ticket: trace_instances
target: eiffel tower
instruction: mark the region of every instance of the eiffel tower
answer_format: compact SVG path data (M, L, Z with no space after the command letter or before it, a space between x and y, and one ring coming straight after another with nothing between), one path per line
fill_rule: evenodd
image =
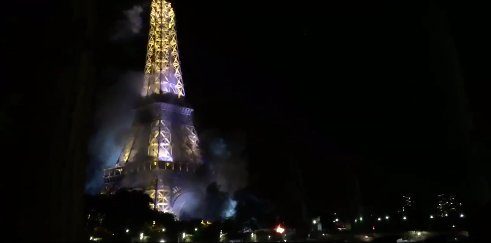
M123 188L135 190L141 190L148 194L152 199L151 207L158 211L173 213L178 217L186 198L181 196L186 192L186 184L190 179L193 173L202 162L200 154L198 137L193 124L192 115L193 110L186 105L184 88L181 74L175 25L175 14L170 2L163 0L152 0L150 16L150 28L142 91L130 137L123 149L115 166L104 170L104 185L103 193L111 193Z

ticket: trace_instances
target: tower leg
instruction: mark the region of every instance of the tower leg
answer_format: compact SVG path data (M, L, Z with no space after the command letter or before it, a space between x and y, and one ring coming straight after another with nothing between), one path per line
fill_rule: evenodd
M150 197L152 200L151 207L160 212L171 213L172 213L172 209L170 204L171 200L171 196L172 192L170 186L167 185L163 183L162 184L158 178L157 180L156 178L154 187L151 189L146 191L146 192Z

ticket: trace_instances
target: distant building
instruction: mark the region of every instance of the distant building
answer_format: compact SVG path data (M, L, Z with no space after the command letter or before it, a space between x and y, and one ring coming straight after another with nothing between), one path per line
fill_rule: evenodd
M448 217L455 216L464 217L463 212L463 206L462 204L457 198L454 194L438 194L436 199L436 203L435 207L436 211L436 216L441 217Z
M412 211L414 207L414 198L412 195L408 194L404 194L403 196L402 194L402 200L400 208L400 212L403 214L409 212L407 211Z

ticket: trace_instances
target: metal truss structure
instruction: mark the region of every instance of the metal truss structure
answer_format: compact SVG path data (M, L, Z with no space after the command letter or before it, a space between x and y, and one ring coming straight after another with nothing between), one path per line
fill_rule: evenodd
M114 167L109 168L104 170L105 188L102 193L111 193L121 188L141 190L148 194L152 199L151 207L158 211L174 213L177 217L180 212L175 212L173 208L174 200L186 192L185 183L202 162L200 153L198 136L193 123L191 108L181 106L184 102L184 88L180 71L175 28L174 12L170 3L165 0L152 0L150 18L150 29L144 80L140 105L137 109L137 115L130 134Z
M173 161L172 153L171 140L171 133L169 128L165 121L159 119L152 124L151 129L149 142L148 153L149 157L158 158L159 161Z
M155 94L159 94L172 93L180 97L185 95L180 66L175 27L175 16L174 11L170 3L165 0L153 0L151 6L149 39L147 49L147 54L145 70L144 83L142 91L142 96L147 96Z

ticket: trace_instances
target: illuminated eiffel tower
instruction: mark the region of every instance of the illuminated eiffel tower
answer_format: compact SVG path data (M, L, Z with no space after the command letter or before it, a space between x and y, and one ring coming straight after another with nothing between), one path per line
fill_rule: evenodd
M141 101L137 109L137 114L132 127L132 135L127 142L115 166L104 171L105 188L102 193L111 193L121 188L144 190L152 199L151 205L155 210L173 213L178 216L181 209L186 202L182 196L186 191L186 183L198 166L202 163L199 150L198 139L192 120L192 109L187 107L184 99L185 95L180 67L175 26L175 18L173 8L167 0L151 0L150 27L144 78Z

